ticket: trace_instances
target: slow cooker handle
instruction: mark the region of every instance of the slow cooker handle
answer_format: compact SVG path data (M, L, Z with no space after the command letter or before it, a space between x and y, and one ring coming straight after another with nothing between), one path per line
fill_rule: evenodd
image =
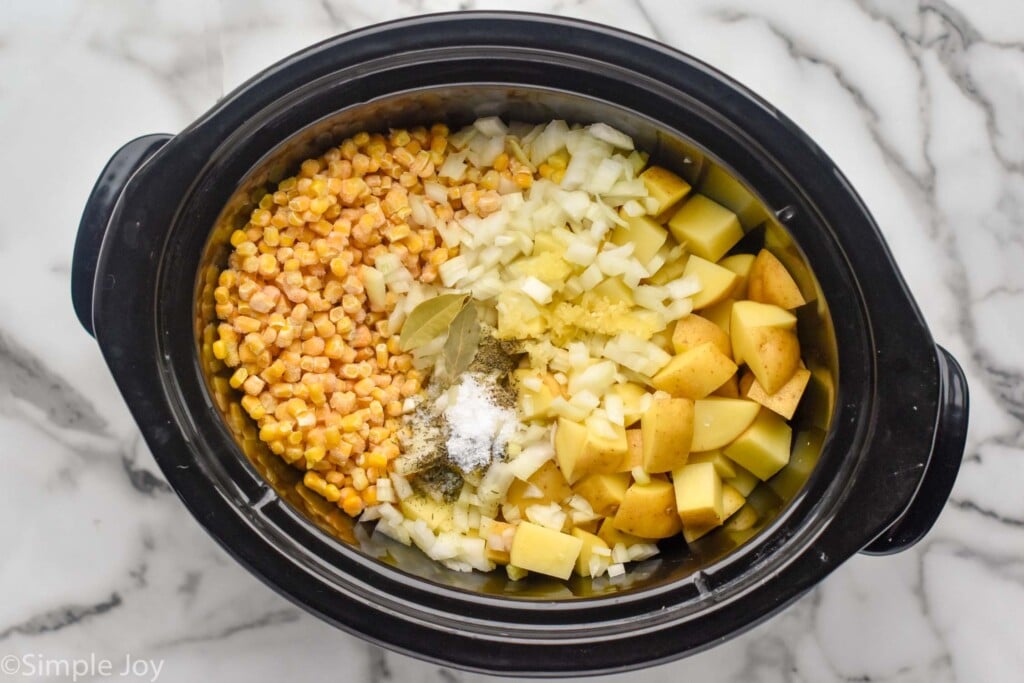
M113 155L101 173L89 196L81 218L74 248L71 270L71 291L74 310L81 324L90 335L95 336L92 318L92 304L96 270L101 245L116 204L127 184L136 171L174 136L166 134L151 134L134 139L123 146Z
M942 347L936 346L940 376L940 406L931 456L916 496L902 516L880 536L861 551L873 556L892 554L909 548L922 538L933 526L948 499L962 460L968 424L969 394L966 378L962 369L953 356Z

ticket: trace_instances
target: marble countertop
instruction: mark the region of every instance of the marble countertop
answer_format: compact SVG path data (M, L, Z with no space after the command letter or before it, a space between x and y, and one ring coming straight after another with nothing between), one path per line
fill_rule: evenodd
M179 131L243 79L291 52L346 29L415 13L472 8L535 10L582 17L652 36L689 52L748 84L796 121L838 162L875 215L936 338L964 364L972 389L972 420L964 464L950 502L930 535L912 550L887 558L855 557L790 609L739 638L692 658L613 680L974 682L1024 681L1024 366L1024 4L1017 0L775 0L518 0L511 2L436 0L277 2L162 0L147 3L25 2L6 4L0 28L0 127L4 148L0 179L8 198L0 219L0 427L4 469L0 494L0 665L16 657L22 670L3 668L0 677L66 679L48 661L110 659L114 679L129 663L129 679L169 681L265 681L295 678L380 682L485 680L381 650L333 629L283 600L238 566L200 528L165 484L91 340L76 323L68 293L72 245L81 208L100 169L118 145L142 133ZM79 680L104 680L95 668Z

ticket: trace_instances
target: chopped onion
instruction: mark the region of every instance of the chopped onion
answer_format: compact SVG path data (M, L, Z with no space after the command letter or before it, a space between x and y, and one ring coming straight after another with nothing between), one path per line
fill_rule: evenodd
M564 120L554 120L545 127L542 132L527 144L530 160L536 167L564 147L566 143L566 138L569 132L568 126Z
M383 311L386 306L386 285L384 276L380 271L373 267L362 265L360 268L360 275L372 310L379 311Z
M454 134L449 136L448 141L451 146L455 149L460 150L470 143L473 137L477 135L476 129L472 126L467 126Z
M508 128L500 118L496 116L478 118L473 125L482 135L490 137L503 136L509 132Z
M634 150L634 145L633 141L629 136L614 128L601 122L590 125L587 129L590 135L611 145L614 147L629 150Z
M622 207L623 213L630 217L637 217L645 215L647 212L644 206L640 204L637 200L629 200L624 203Z
M565 524L567 516L558 503L552 502L545 505L536 504L526 507L525 512L526 518L530 521L534 523L554 530L561 531Z
M619 542L613 546L611 554L612 561L616 563L624 563L629 561L628 550L624 543Z
M606 193L610 190L623 174L624 169L621 163L613 159L606 158L601 161L594 170L590 177L585 183L584 189L593 194L598 195Z
M628 554L631 561L640 561L654 556L658 554L659 550L657 545L652 543L637 543L628 547Z
M614 363L609 361L601 361L574 373L570 377L568 387L570 394L575 395L582 391L588 391L596 395L602 395L614 382L616 367Z
M443 284L447 287L452 287L457 282L468 274L469 270L466 257L461 254L441 264L438 268L438 273L440 276Z
M444 204L448 202L447 194L447 190L444 185L434 182L424 183L424 194L430 199L439 204Z
M609 421L618 426L624 426L625 422L625 408L623 398L618 394L610 393L605 395L604 406Z
M553 293L553 289L540 280L533 276L528 276L524 280L521 286L521 290L536 302L543 305L551 302ZM439 270L443 269L446 264L442 264ZM443 281L445 274L441 273Z
M448 155L438 172L439 177L449 178L456 181L460 181L464 177L467 167L466 160L466 155L462 153L455 153Z

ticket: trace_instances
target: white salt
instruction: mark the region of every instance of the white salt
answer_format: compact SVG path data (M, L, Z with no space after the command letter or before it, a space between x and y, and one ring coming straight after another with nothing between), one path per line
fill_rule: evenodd
M509 439L515 431L517 420L515 409L497 404L496 397L500 391L490 375L465 374L455 387L454 400L450 400L443 414L449 427L449 435L446 443L449 462L464 473L483 470L493 462L503 459Z

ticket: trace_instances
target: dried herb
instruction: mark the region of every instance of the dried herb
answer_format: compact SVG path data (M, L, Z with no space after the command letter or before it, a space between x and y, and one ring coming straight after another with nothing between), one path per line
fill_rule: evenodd
M469 367L475 356L479 345L481 332L475 305L469 304L464 307L456 316L449 327L448 336L443 348L444 367L449 382L454 383L459 375Z
M402 351L410 351L430 342L448 330L454 320L463 309L469 298L469 294L445 294L423 301L413 309L402 328L399 343Z

